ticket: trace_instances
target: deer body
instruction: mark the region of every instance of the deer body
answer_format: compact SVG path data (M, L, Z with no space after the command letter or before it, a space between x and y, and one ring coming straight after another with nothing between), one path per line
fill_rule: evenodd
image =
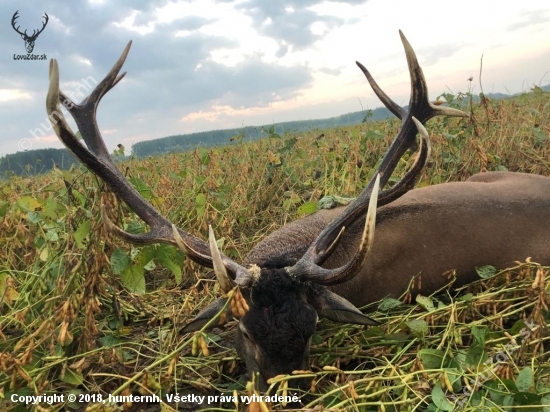
M441 184L411 190L395 201L378 209L373 248L366 264L353 279L329 288L359 308L387 297L398 298L406 291L413 277L420 274L421 278L413 292L428 295L447 285L451 279L445 274L456 269L455 287L480 279L474 268L489 264L499 268L511 267L530 256L533 262L550 265L550 178L537 175L507 172L490 172L475 175L466 181ZM346 208L340 208L319 211L303 219L290 223L267 237L252 249L246 259L246 263L254 263L261 267L266 262L280 262L287 267L304 254L304 245L309 245L326 225ZM358 222L345 231L340 243L324 266L337 267L348 261L358 246L363 224Z

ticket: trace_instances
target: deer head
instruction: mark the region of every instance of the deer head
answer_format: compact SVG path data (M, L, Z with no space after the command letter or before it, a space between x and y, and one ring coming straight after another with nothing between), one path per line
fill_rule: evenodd
M400 31L410 71L412 91L408 110L401 108L380 89L365 67L357 63L367 78L375 92L389 110L402 120L401 128L387 152L375 175L355 201L348 206L342 214L328 225L311 244L302 245L305 252L299 259L292 258L258 262L241 265L219 251L211 226L207 242L173 225L139 194L125 178L110 157L99 130L95 116L98 104L102 97L124 77L125 73L119 74L131 46L130 42L113 68L81 104L74 104L59 88L59 69L55 59L50 62L50 83L46 105L50 120L58 137L85 165L97 175L151 227L147 234L132 234L121 229L109 220L105 206L100 209L107 230L128 242L140 245L162 242L178 245L190 259L204 266L213 268L224 295L200 312L193 321L182 329L182 333L194 332L205 327L225 307L228 315L239 318L236 341L237 351L246 364L249 372L259 372L263 389L271 376L308 368L310 342L320 316L338 322L368 325L377 324L345 299L330 291L327 286L341 283L353 278L367 261L373 240L377 205L386 205L401 196L413 187L428 159L430 150L428 135L422 124L436 115L467 116L459 110L433 105L429 102L426 82L410 44ZM340 267L329 269L322 266L337 247L346 228L360 220L366 221L357 247L349 261L343 262ZM397 184L383 191L378 190L387 183L400 158L407 150L415 147L417 130L421 136L420 152L413 166ZM61 102L74 118L86 146L76 138L58 107Z
M25 42L25 46L28 54L33 52L35 42L40 33L43 31L47 24L49 19L48 15L44 12L44 18L45 20L41 29L37 31L38 30L33 30L33 34L31 36L27 35L27 29L22 33L19 29L20 26L15 27L16 21L18 17L18 10L13 15L11 23L14 30L19 33Z

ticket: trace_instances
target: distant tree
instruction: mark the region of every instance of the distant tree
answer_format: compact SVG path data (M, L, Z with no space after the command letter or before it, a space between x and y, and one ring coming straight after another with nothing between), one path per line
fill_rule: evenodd
M74 163L80 164L67 149L57 149L49 148L47 149L30 150L7 155L0 159L0 175L6 177L12 175L33 175L47 172L52 169L55 164L59 169L68 170Z

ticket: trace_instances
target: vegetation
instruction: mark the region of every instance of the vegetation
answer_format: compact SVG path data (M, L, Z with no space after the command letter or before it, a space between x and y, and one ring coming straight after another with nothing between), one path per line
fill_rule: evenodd
M131 232L146 230L138 218L110 194L102 194L104 185L82 167L35 177L13 177L0 183L0 400L0 410L26 411L24 404L10 402L11 396L65 394L65 403L41 404L39 410L84 408L84 403L67 403L67 394L83 395L89 410L116 410L112 404L100 402L110 395L158 395L167 400L166 394L228 396L222 401L201 407L212 410L236 410L231 397L255 392L243 379L243 368L230 344L234 325L181 337L178 330L221 292L211 274L186 259L181 252L165 244L136 248L107 235L99 217L99 206L104 201L113 220ZM413 302L386 300L373 315L382 326L366 328L321 321L313 341L311 371L272 380L300 397L306 408L361 411L451 410L458 404L466 410L550 410L550 349L547 331L550 269L529 262L496 274L492 267L478 268L481 279L456 296L448 291ZM394 119L317 132L278 135L273 130L266 139L219 148L201 148L182 154L128 161L120 166L138 190L177 225L205 238L209 222L221 239L223 252L239 260L265 235L313 210L323 194L357 195L400 126ZM521 171L550 176L550 94L536 88L533 92L508 100L466 101L473 117L469 120L437 118L427 123L433 146L432 161L419 185L462 180L480 171L500 170ZM293 379L306 376L312 383L308 394L291 390ZM195 404L171 401L162 410L191 409ZM403 159L395 173L402 176L413 160L414 154ZM458 104L455 96L445 95L450 104Z

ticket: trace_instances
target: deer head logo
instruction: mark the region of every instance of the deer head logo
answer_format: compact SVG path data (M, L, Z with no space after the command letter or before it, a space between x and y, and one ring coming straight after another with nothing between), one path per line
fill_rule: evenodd
M22 33L19 29L20 26L15 27L16 21L18 17L18 11L16 11L12 18L12 26L17 33L19 33L25 42L25 46L28 54L33 52L35 42L39 34L43 31L47 24L49 19L48 14L44 13L45 20L41 29L37 31L38 30L33 30L33 35L27 35L27 29Z

